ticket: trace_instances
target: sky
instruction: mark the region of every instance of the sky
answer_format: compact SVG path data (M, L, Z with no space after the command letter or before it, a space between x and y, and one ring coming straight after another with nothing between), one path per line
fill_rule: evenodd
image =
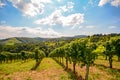
M0 39L12 37L37 37L50 38L54 38L64 36L84 35L103 34L116 33L120 33L120 0L0 0Z

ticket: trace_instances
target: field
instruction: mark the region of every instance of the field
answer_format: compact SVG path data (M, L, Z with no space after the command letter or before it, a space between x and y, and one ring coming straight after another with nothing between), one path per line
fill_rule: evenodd
M85 72L85 67L81 68L77 63L76 68L76 73L77 71L76 75L73 74L72 69L72 64L69 64L69 70L65 70L64 65L58 63L54 60L51 58L44 58L39 65L35 70L31 70L32 66L33 68L35 64L35 60L30 60L26 62L19 61L11 63L6 63L0 64L0 80L75 80L79 79L80 80L84 80ZM103 57L98 57L100 58L96 60L94 66L92 66L90 67L90 71L89 80L119 80L120 78L120 63L116 61L116 57L113 59L115 59L113 63L113 69L108 68L109 66L107 61L105 61Z

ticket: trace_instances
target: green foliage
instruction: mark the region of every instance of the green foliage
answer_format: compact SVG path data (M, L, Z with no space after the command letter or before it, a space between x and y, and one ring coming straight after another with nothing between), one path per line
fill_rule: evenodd
M120 61L120 39L117 39L115 42L115 46L116 54L118 57L118 61Z
M25 61L28 59L33 58L34 58L34 53L32 52L25 51L21 51L21 53L13 53L5 51L4 51L0 53L0 63L7 62L5 63L12 62L14 60L15 61L21 59Z
M111 41L106 42L105 46L106 50L105 52L106 56L110 57L109 58L109 63L111 69L112 67L112 65L113 59L112 59L116 52L115 47L115 41L113 40L109 40Z
M38 62L44 58L45 57L45 53L37 48L33 51L35 51L35 56L36 62Z
M14 59L14 61L20 59L21 59L21 54L19 53L12 53L4 51L0 53L0 63L7 62L7 64L9 60L10 61L12 62Z
M103 45L99 45L94 51L94 53L99 54L97 55L102 55L105 51L105 47Z
M69 44L59 48L57 48L51 52L49 56L54 57L62 57L60 58L64 57L67 58L65 59L73 62L73 70L75 74L75 69L76 63L81 62L82 62L82 65L80 66L86 65L88 68L86 72L87 72L87 76L88 76L89 70L89 66L94 63L94 61L96 58L96 54L94 50L96 49L96 45L95 44L90 42L89 39L79 39L81 40L77 40L73 41ZM66 65L67 66L68 66L67 63L68 64L66 60Z

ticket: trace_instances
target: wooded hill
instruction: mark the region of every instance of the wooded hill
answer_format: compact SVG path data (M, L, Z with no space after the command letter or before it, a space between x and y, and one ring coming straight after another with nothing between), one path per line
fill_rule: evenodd
M84 38L88 36L85 35L79 35L71 37L67 37L53 38L44 38L38 37L34 38L24 37L14 37L5 39L1 39L0 42L0 44L2 44L5 45L3 44L8 45L12 45L18 43L33 43L40 42L51 41L55 42L53 41L67 40L72 40L78 38Z

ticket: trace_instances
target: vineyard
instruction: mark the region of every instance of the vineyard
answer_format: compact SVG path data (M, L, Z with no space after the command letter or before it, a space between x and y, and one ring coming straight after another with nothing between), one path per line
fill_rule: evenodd
M100 35L102 34L98 35L89 36L85 38L78 38L66 40L53 40L41 42L37 42L31 43L30 42L26 43L3 44L0 44L0 80L119 80L120 78L120 35L116 34Z

